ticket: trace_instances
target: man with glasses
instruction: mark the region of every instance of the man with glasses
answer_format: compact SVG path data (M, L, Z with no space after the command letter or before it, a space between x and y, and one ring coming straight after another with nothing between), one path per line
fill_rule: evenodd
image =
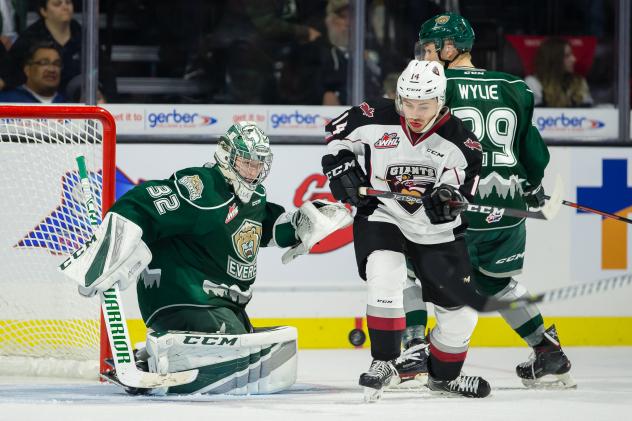
M62 66L62 61L60 53L56 46L51 42L39 42L32 45L27 56L23 66L23 70L26 77L26 82L22 85L12 90L0 92L0 102L7 103L41 103L46 104L66 102L64 97L58 91Z

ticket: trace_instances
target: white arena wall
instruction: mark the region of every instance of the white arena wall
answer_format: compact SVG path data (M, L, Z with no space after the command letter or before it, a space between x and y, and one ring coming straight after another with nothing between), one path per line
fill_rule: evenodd
M262 249L259 259L259 271L249 312L257 325L292 324L299 328L302 348L352 347L346 338L351 329L364 326L365 293L363 283L357 275L352 244L347 244L325 253L302 256L287 266L280 263L281 249ZM554 221L528 220L528 240L524 273L518 278L533 292L600 279L632 271L632 226L563 206ZM107 105L116 118L118 134L155 136L158 141L190 134L192 140L203 134L219 135L234 121L245 119L256 120L269 135L286 137L321 136L325 122L345 109L340 107L253 106ZM551 161L543 184L550 189L557 174L564 180L564 199L577 202L578 188L601 188L586 205L614 213L632 215L632 147L605 147L551 146ZM565 343L571 345L632 345L632 288L543 305L541 310L547 321L556 323ZM326 181L320 172L320 159L325 146L273 144L274 160L271 173L266 183L270 200L293 210L305 200L329 193ZM168 143L134 144L124 143L117 146L117 167L133 184L143 179L166 178L176 169L200 165L212 159L215 146L206 144ZM537 109L533 120L546 138L584 140L616 138L616 110L610 109ZM499 346L520 345L520 340L496 314L482 315L473 339L473 345ZM124 295L134 336L139 340L144 336L144 328L136 305L135 291L126 291ZM337 242L350 241L348 234L341 234Z

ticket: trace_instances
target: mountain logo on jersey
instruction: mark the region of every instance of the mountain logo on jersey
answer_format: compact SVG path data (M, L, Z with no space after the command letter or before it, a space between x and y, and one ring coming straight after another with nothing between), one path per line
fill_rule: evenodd
M182 185L187 188L189 195L189 200L194 201L202 196L202 192L204 188L204 186L199 176L197 174L192 176L186 176L182 177L177 181Z
M225 221L226 225L227 224L234 219L237 215L239 211L239 209L236 203L233 203L229 208Z
M435 168L422 165L393 165L387 167L385 180L392 192L410 194L419 197L423 196L425 192L433 187L437 172ZM413 214L421 208L421 204L413 202L404 202L396 201L408 213Z
M384 135L374 143L375 148L378 149L396 148L398 146L400 139L396 133L384 133Z
M470 138L468 138L464 143L464 145L472 150L477 150L481 152L483 151L483 149L481 143Z
M369 118L373 118L375 109L369 106L370 105L366 102L364 102L359 105L359 106L364 116L368 117Z
M505 199L509 196L513 199L516 195L521 196L523 191L522 186L522 182L526 180L520 178L516 175L510 175L509 179L504 178L496 172L494 171L479 181L477 195L484 199L489 196L493 196L495 191L495 195L504 199Z

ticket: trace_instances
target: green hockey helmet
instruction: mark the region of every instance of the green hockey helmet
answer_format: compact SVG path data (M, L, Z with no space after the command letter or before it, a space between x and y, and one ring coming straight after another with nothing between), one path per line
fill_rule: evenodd
M255 123L250 121L243 121L234 124L220 137L215 154L215 159L226 179L232 185L235 192L242 202L249 202L253 193L269 174L273 156L270 147L269 139Z
M429 43L434 43L437 51L441 51L444 45L444 40L451 40L454 44L455 48L461 53L471 51L474 43L475 36L474 31L470 24L466 19L459 15L454 13L443 13L435 16L422 24L419 33L419 43L416 49L416 56L420 59L418 54L419 48Z

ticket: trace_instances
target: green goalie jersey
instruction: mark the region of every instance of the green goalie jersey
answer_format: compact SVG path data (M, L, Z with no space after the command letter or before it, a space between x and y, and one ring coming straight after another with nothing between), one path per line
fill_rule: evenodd
M217 166L182 169L166 180L148 181L130 190L115 203L111 211L128 218L142 228L144 241L152 252L152 260L137 284L138 301L143 319L148 326L159 311L168 307L229 307L242 310L250 299L257 270L257 256L260 247L276 244L283 248L296 244L294 228L283 218L275 225L284 210L281 206L267 202L264 186L259 185L248 203L242 203L235 195Z
M447 85L446 102L453 114L459 117L481 142L478 147L482 146L483 158L478 190L475 199L475 203L522 209L527 209L522 196L522 191L527 185L536 186L541 183L549 158L549 152L537 129L532 123L534 102L532 93L523 80L506 73L469 68L446 69ZM475 214L467 214L471 230L487 230L512 227L522 223L523 219Z

